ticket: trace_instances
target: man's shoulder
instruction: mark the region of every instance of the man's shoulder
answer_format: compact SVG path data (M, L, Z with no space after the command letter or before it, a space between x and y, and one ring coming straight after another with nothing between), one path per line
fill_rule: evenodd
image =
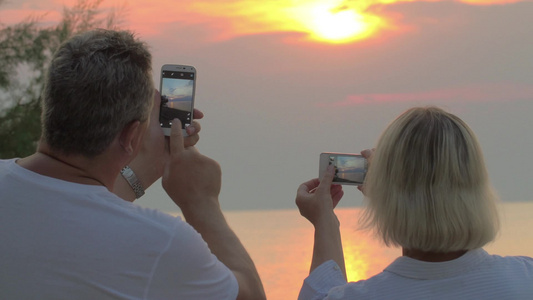
M94 197L102 198L96 201L101 201L101 205L105 206L105 210L115 215L117 219L122 219L127 222L131 222L133 226L146 227L158 230L162 230L172 232L178 227L186 224L179 216L151 208L145 207L141 205L127 201L110 192L109 192L104 195L101 194Z
M16 159L14 158L10 159L0 159L0 170L7 170L11 168L11 166L15 164Z

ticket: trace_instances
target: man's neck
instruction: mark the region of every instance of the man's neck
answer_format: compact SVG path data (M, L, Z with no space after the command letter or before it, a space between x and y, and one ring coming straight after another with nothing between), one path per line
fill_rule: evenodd
M29 170L42 175L70 182L91 185L100 185L105 186L108 190L112 191L114 182L119 172L110 172L110 166L102 168L103 163L97 158L93 159L78 155L62 155L50 150L46 147L40 146L36 153L28 157L17 160L17 164Z

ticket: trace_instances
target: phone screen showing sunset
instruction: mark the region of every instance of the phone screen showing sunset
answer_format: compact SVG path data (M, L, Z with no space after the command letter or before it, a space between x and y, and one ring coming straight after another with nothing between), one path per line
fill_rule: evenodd
M190 125L192 117L194 90L194 73L189 72L169 71L163 71L162 74L161 99L161 104L160 123L162 127L171 127L171 121L176 118L180 119L183 128Z

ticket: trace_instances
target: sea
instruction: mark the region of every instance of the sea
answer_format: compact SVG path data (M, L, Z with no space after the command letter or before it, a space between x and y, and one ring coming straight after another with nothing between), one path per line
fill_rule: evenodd
M297 299L300 288L309 271L312 254L314 229L312 225L300 215L297 209L292 210L228 211L224 212L228 222L248 251L254 261L263 282L267 298L272 300L285 299ZM396 258L401 255L401 248L389 248L384 245L370 232L361 231L357 229L357 221L362 208L340 208L335 210L341 225L341 231L348 281L356 281L368 278L380 272ZM508 202L500 204L501 230L497 239L492 243L484 247L489 253L503 256L512 255L533 256L533 201L529 202Z

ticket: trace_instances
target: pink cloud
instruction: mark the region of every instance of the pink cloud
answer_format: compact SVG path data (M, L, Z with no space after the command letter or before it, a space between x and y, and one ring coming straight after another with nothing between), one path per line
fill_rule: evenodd
M493 84L489 85L479 85L445 89L405 93L386 93L360 94L348 95L344 100L331 103L320 103L319 106L346 106L379 103L406 102L480 102L501 101L524 100L533 100L533 86L514 84Z

